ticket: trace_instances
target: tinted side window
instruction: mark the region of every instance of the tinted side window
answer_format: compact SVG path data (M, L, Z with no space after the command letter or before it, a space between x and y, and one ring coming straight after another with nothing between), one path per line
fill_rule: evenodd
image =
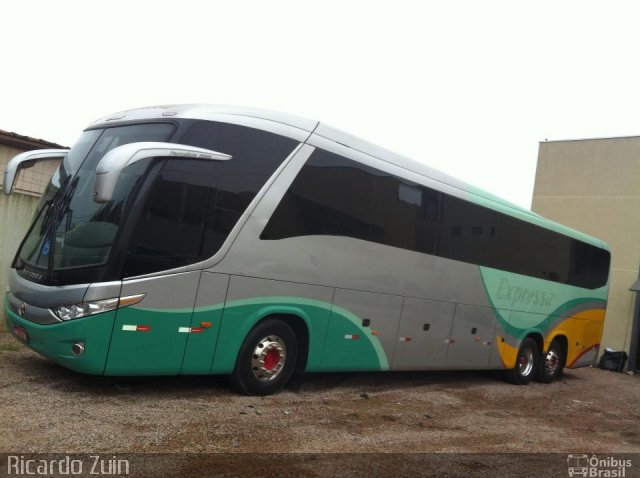
M316 149L298 175L274 212L262 234L260 239L278 239L308 235L333 235L350 237L421 252L433 253L436 247L441 193L429 189L324 150Z
M481 206L446 194L443 199L442 225L436 254L443 257L547 280L587 288L598 288L607 283L609 264L609 255L607 251L555 232Z
M495 241L496 225L492 211L477 206L452 196L444 195L442 203L442 220L439 239L436 254L443 257L478 264L482 264L488 262L491 243Z
M374 220L371 237L371 241L405 249L433 254L435 250L437 238L439 214L439 206L441 194L426 187L411 183L390 175L385 175L380 172L376 182L373 213Z
M280 239L290 237L309 235L332 235L353 237L366 240L370 238L373 221L372 215L375 181L376 177L373 169L342 157L322 150L316 150L306 163L281 201L261 235L261 239Z
M214 255L222 245L244 211L269 178L298 144L295 140L252 128L216 122L198 121L193 123L176 142L209 149L232 155L232 159L227 161L166 160L150 192L146 206L134 233L128 249L124 276L132 276L179 267L204 260Z
M447 242L444 237L440 240L441 247L438 253L445 257L480 265L559 282L565 282L567 275L566 267L567 253L563 236L518 219L458 198L447 196L445 202L444 224L443 233L446 233L449 227L454 228L459 235Z
M216 184L226 192L219 197L218 208L238 212L243 211L278 167L289 155L298 144L295 140L264 131L232 124L206 121L197 121L176 142L229 154L233 157L231 161L217 161L213 167Z
M207 212L217 193L211 162L188 160L167 160L155 181L148 201L130 244L127 254L125 276L139 275L160 270L170 269L199 261L205 257L205 231L212 227L207 221Z
M591 288L595 288L600 287L606 284L609 276L610 264L610 252L599 248L592 248L590 275L590 284Z

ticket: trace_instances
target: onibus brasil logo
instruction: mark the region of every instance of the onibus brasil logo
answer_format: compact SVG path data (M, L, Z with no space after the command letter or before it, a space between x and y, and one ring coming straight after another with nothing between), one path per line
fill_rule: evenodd
M602 458L595 455L581 454L569 454L567 458L568 474L571 477L577 476L584 477L621 478L626 477L626 470L632 466L632 460L620 458L612 457L611 456Z

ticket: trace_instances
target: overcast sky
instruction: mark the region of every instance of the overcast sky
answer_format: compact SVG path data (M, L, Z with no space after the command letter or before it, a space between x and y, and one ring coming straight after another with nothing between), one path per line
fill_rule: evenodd
M124 109L157 104L184 103L236 104L274 109L318 119L435 167L526 207L530 207L539 141L560 139L640 134L640 6L637 2L543 1L328 1L119 1L100 2L19 0L3 5L1 27L0 128L68 145L97 117Z

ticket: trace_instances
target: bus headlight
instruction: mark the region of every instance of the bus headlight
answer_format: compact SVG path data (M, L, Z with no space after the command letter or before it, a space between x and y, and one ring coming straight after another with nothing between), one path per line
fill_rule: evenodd
M84 317L109 311L135 304L139 302L144 298L145 294L141 294L132 296L106 299L76 304L66 305L51 308L50 310L54 316L63 321Z

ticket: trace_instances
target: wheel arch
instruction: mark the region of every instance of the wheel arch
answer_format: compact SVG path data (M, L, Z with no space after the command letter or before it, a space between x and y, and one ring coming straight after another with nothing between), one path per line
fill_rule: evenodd
M233 372L236 364L238 355L246 338L257 325L268 318L279 317L289 324L300 337L303 342L303 353L306 346L306 352L302 366L309 368L317 368L320 362L323 347L328 324L328 314L325 314L327 320L320 320L315 315L320 308L316 306L310 307L283 300L282 302L262 303L255 303L239 306L225 307L225 308L210 374L228 374Z
M296 371L304 371L307 365L309 350L309 340L310 342L309 331L308 318L304 318L302 313L288 312L270 312L259 319L247 333L248 333L260 324L268 320L274 319L278 319L286 323L293 331L298 341L297 346Z
M524 337L523 337L522 341L527 338L529 338L533 339L536 343L537 344L539 353L542 353L545 347L544 339L542 334L538 331L531 331Z

